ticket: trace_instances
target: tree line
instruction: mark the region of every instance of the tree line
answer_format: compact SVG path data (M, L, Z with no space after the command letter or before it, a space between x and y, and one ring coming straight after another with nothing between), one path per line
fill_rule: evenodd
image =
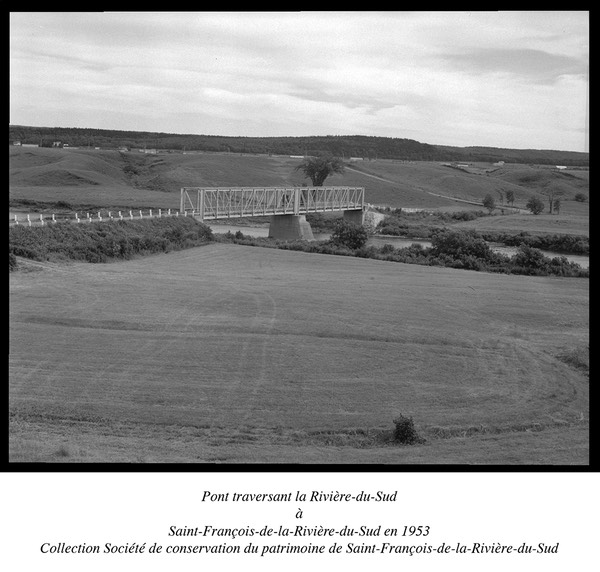
M9 131L9 144L18 141L50 147L58 141L69 146L111 148L153 148L177 151L193 151L258 154L315 156L324 154L336 156L346 160L355 157L369 160L382 159L417 161L476 161L547 164L558 164L568 166L589 166L589 154L565 151L503 149L487 147L454 147L425 144L411 139L355 135L291 137L242 137L169 133L61 127L10 126Z

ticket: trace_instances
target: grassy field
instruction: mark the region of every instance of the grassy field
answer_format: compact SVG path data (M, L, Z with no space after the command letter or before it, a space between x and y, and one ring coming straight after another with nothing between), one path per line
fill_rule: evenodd
M367 463L430 464L588 464L589 381L587 371L589 280L498 275L213 243L190 250L101 265L28 263L10 276L9 400L10 404L10 461L80 462ZM389 442L395 416L410 415L426 443L403 447Z

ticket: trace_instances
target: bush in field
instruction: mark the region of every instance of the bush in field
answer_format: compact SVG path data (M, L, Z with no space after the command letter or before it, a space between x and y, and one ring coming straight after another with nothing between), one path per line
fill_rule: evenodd
M403 415L399 415L393 422L395 424L394 437L394 441L402 444L409 445L417 444L425 442L425 439L419 435L414 426L414 423L412 417L407 417Z
M586 202L587 200L587 198L585 194L583 193L578 193L574 196L574 200L578 202Z
M356 250L362 248L366 243L368 239L368 231L361 225L356 224L343 219L338 219L335 224L334 229L331 235L331 242L339 246L343 246L352 250Z
M537 197L533 196L528 201L525 206L530 210L532 214L537 215L543 212L544 208L544 204L542 200Z

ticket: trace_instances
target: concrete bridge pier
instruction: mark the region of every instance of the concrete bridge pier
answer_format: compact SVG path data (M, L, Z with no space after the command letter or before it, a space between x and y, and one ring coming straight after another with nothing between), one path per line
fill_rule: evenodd
M364 224L364 210L343 210L343 216L344 220L360 225Z
M273 238L281 240L296 240L301 239L311 241L315 239L310 225L306 219L305 215L289 215L275 215L271 217L271 221L269 229L269 238Z

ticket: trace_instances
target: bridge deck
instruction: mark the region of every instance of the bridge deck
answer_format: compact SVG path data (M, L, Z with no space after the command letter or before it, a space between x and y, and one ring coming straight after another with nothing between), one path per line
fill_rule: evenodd
M211 219L245 217L277 215L299 215L314 212L364 210L364 187L247 187L209 188L183 187L181 191L181 212L192 211L203 219Z

